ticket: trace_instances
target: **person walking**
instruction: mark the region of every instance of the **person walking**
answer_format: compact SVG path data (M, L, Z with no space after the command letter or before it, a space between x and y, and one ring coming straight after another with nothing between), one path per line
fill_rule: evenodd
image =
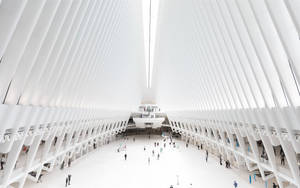
M68 185L69 179L70 178L66 177L65 187L69 186Z
M145 152L146 148L144 145L144 150Z
M208 160L208 150L206 150L206 163Z
M283 154L281 156L281 165L283 165L284 167L285 163L285 158Z
M154 156L155 155L155 151L153 149L152 151L152 155Z
M0 163L1 167L1 171L2 170L4 169L4 165L5 163L3 155L2 155Z
M157 159L158 161L160 157L159 153L158 152Z
M234 184L233 184L235 188L239 187L238 186L238 183L235 181L234 180Z
M126 161L127 159L127 154L125 152L124 157Z
M220 155L219 158L220 165L222 165L222 155Z
M71 174L68 174L68 185L70 185L71 179Z
M249 182L251 185L252 181L252 177L250 173L249 178Z
M65 161L64 159L61 165L61 168L59 169L63 170L65 165Z

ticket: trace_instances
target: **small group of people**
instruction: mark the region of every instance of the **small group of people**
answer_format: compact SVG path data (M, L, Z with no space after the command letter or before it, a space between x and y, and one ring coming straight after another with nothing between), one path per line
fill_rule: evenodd
M199 144L201 145L197 144L197 146L198 150L202 149L201 150L203 149L203 144Z
M63 170L65 166L65 161L64 159L61 165L60 169ZM68 160L68 167L71 167L72 160L70 157Z

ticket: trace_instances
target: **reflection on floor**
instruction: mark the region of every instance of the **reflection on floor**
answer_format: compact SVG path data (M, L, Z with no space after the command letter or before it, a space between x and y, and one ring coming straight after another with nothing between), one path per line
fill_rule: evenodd
M248 174L245 172L241 172L237 169L227 169L223 166L220 166L217 158L209 157L207 164L205 161L205 153L199 150L194 146L185 147L185 143L176 139L177 148L173 148L167 141L166 148L164 148L162 136L149 139L146 137L136 137L135 142L130 136L127 140L119 140L103 146L79 160L73 163L72 167L62 170L56 169L50 173L43 176L41 183L27 182L24 188L57 188L65 186L65 179L68 174L72 174L71 188L169 188L172 184L174 188L214 188L221 187L228 188L233 187L233 181L236 180L241 188L264 188L263 183L258 180L250 185L248 181ZM159 147L154 147L154 142L160 142ZM127 159L125 162L124 155L127 152ZM161 154L159 160L157 158L157 153ZM152 150L155 150L155 156L152 155ZM116 152L119 147L121 152ZM150 158L150 164L148 164L148 158ZM162 152L159 151L163 148ZM144 146L146 149L144 152Z

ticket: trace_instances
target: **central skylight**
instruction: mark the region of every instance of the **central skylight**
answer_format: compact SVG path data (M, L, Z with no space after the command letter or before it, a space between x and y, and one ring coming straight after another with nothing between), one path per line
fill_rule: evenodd
M143 0L143 16L144 36L145 56L146 69L147 83L147 88L151 88L152 75L154 56L155 41L156 35L157 20L158 14L159 4L159 0Z

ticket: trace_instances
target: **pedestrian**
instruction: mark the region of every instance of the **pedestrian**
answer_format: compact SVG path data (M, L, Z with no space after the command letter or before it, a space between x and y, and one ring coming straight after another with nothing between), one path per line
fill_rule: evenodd
M156 142L154 142L154 147L156 147Z
M71 179L71 174L68 174L68 185L70 185Z
M4 160L3 155L1 158L0 164L1 166L1 170L5 169L4 168L5 161Z
M206 163L208 160L208 150L206 150Z
M61 165L61 170L63 170L65 165L65 162L64 159Z
M281 156L281 165L283 165L284 167L285 163L285 158L283 154Z
M249 178L249 182L251 185L252 181L252 177L250 173Z
M69 159L68 162L68 167L71 167L71 159Z
M186 143L186 148L188 148L188 143Z
M69 186L68 185L69 179L70 178L66 177L65 187Z
M201 143L200 147L202 151L203 148L203 145Z
M154 156L155 155L155 151L153 149L152 151L152 155Z
M228 168L230 168L230 161L228 159Z
M25 153L27 154L29 150L30 145L29 147L28 145L28 147L26 147L26 149Z
M280 151L280 155L284 155L284 152L281 146Z
M127 159L127 154L125 152L124 157L126 161Z
M164 143L164 149L166 147L166 143Z
M158 152L157 159L158 161L160 156Z
M234 184L233 184L235 188L239 187L238 186L237 182L235 181L234 180Z
M220 162L219 160L221 166L222 164L222 155L220 155L219 158Z
M144 150L145 152L146 148L144 145Z
M58 138L56 136L54 139L54 146L55 146Z
M198 150L200 150L200 146L198 144L197 146Z

